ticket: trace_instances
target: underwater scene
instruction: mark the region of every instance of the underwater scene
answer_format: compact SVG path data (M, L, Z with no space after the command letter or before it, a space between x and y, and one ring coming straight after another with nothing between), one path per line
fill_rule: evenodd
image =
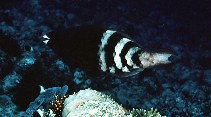
M211 0L96 0L0 0L0 117L211 117Z

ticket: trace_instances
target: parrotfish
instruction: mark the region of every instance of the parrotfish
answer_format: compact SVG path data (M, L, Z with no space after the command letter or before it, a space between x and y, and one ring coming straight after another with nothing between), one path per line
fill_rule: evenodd
M150 68L162 64L166 64L171 63L170 59L174 54L167 52L150 52L145 49L136 42L128 35L124 33L113 30L107 29L102 28L104 27L90 26L78 26L69 29L59 30L53 31L46 34L42 37L46 40L42 41L48 46L67 64L74 67L78 67L85 70L90 71L99 72L99 71L123 77L131 76L137 74L142 71L146 68Z

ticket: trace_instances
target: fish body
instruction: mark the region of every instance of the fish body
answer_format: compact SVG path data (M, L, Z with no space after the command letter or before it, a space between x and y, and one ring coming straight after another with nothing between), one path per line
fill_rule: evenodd
M16 40L10 36L6 35L3 31L0 30L0 50L4 51L5 53L11 56L16 56L16 57L20 55L21 55L22 51L20 46L17 41L18 40Z
M113 30L105 29L100 27L92 26L79 26L74 28L57 31L50 32L43 36L45 39L44 43L48 45L58 56L62 58L65 63L69 65L74 67L78 67L88 71L96 72L100 71L111 74L119 76L129 76L134 75L147 68L160 64L165 64L170 63L169 58L173 54L167 53L151 53L146 51L129 36L123 33Z

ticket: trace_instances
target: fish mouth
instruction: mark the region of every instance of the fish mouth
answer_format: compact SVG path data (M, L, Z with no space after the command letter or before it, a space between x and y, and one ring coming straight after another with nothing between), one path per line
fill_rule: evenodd
M167 53L163 53L159 54L161 53L156 53L154 56L154 63L162 64L166 64L171 63L170 58L172 58L172 54Z

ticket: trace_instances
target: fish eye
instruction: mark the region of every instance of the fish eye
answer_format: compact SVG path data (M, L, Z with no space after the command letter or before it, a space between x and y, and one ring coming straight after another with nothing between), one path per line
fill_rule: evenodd
M33 51L33 48L29 45L25 45L24 48L25 51Z

